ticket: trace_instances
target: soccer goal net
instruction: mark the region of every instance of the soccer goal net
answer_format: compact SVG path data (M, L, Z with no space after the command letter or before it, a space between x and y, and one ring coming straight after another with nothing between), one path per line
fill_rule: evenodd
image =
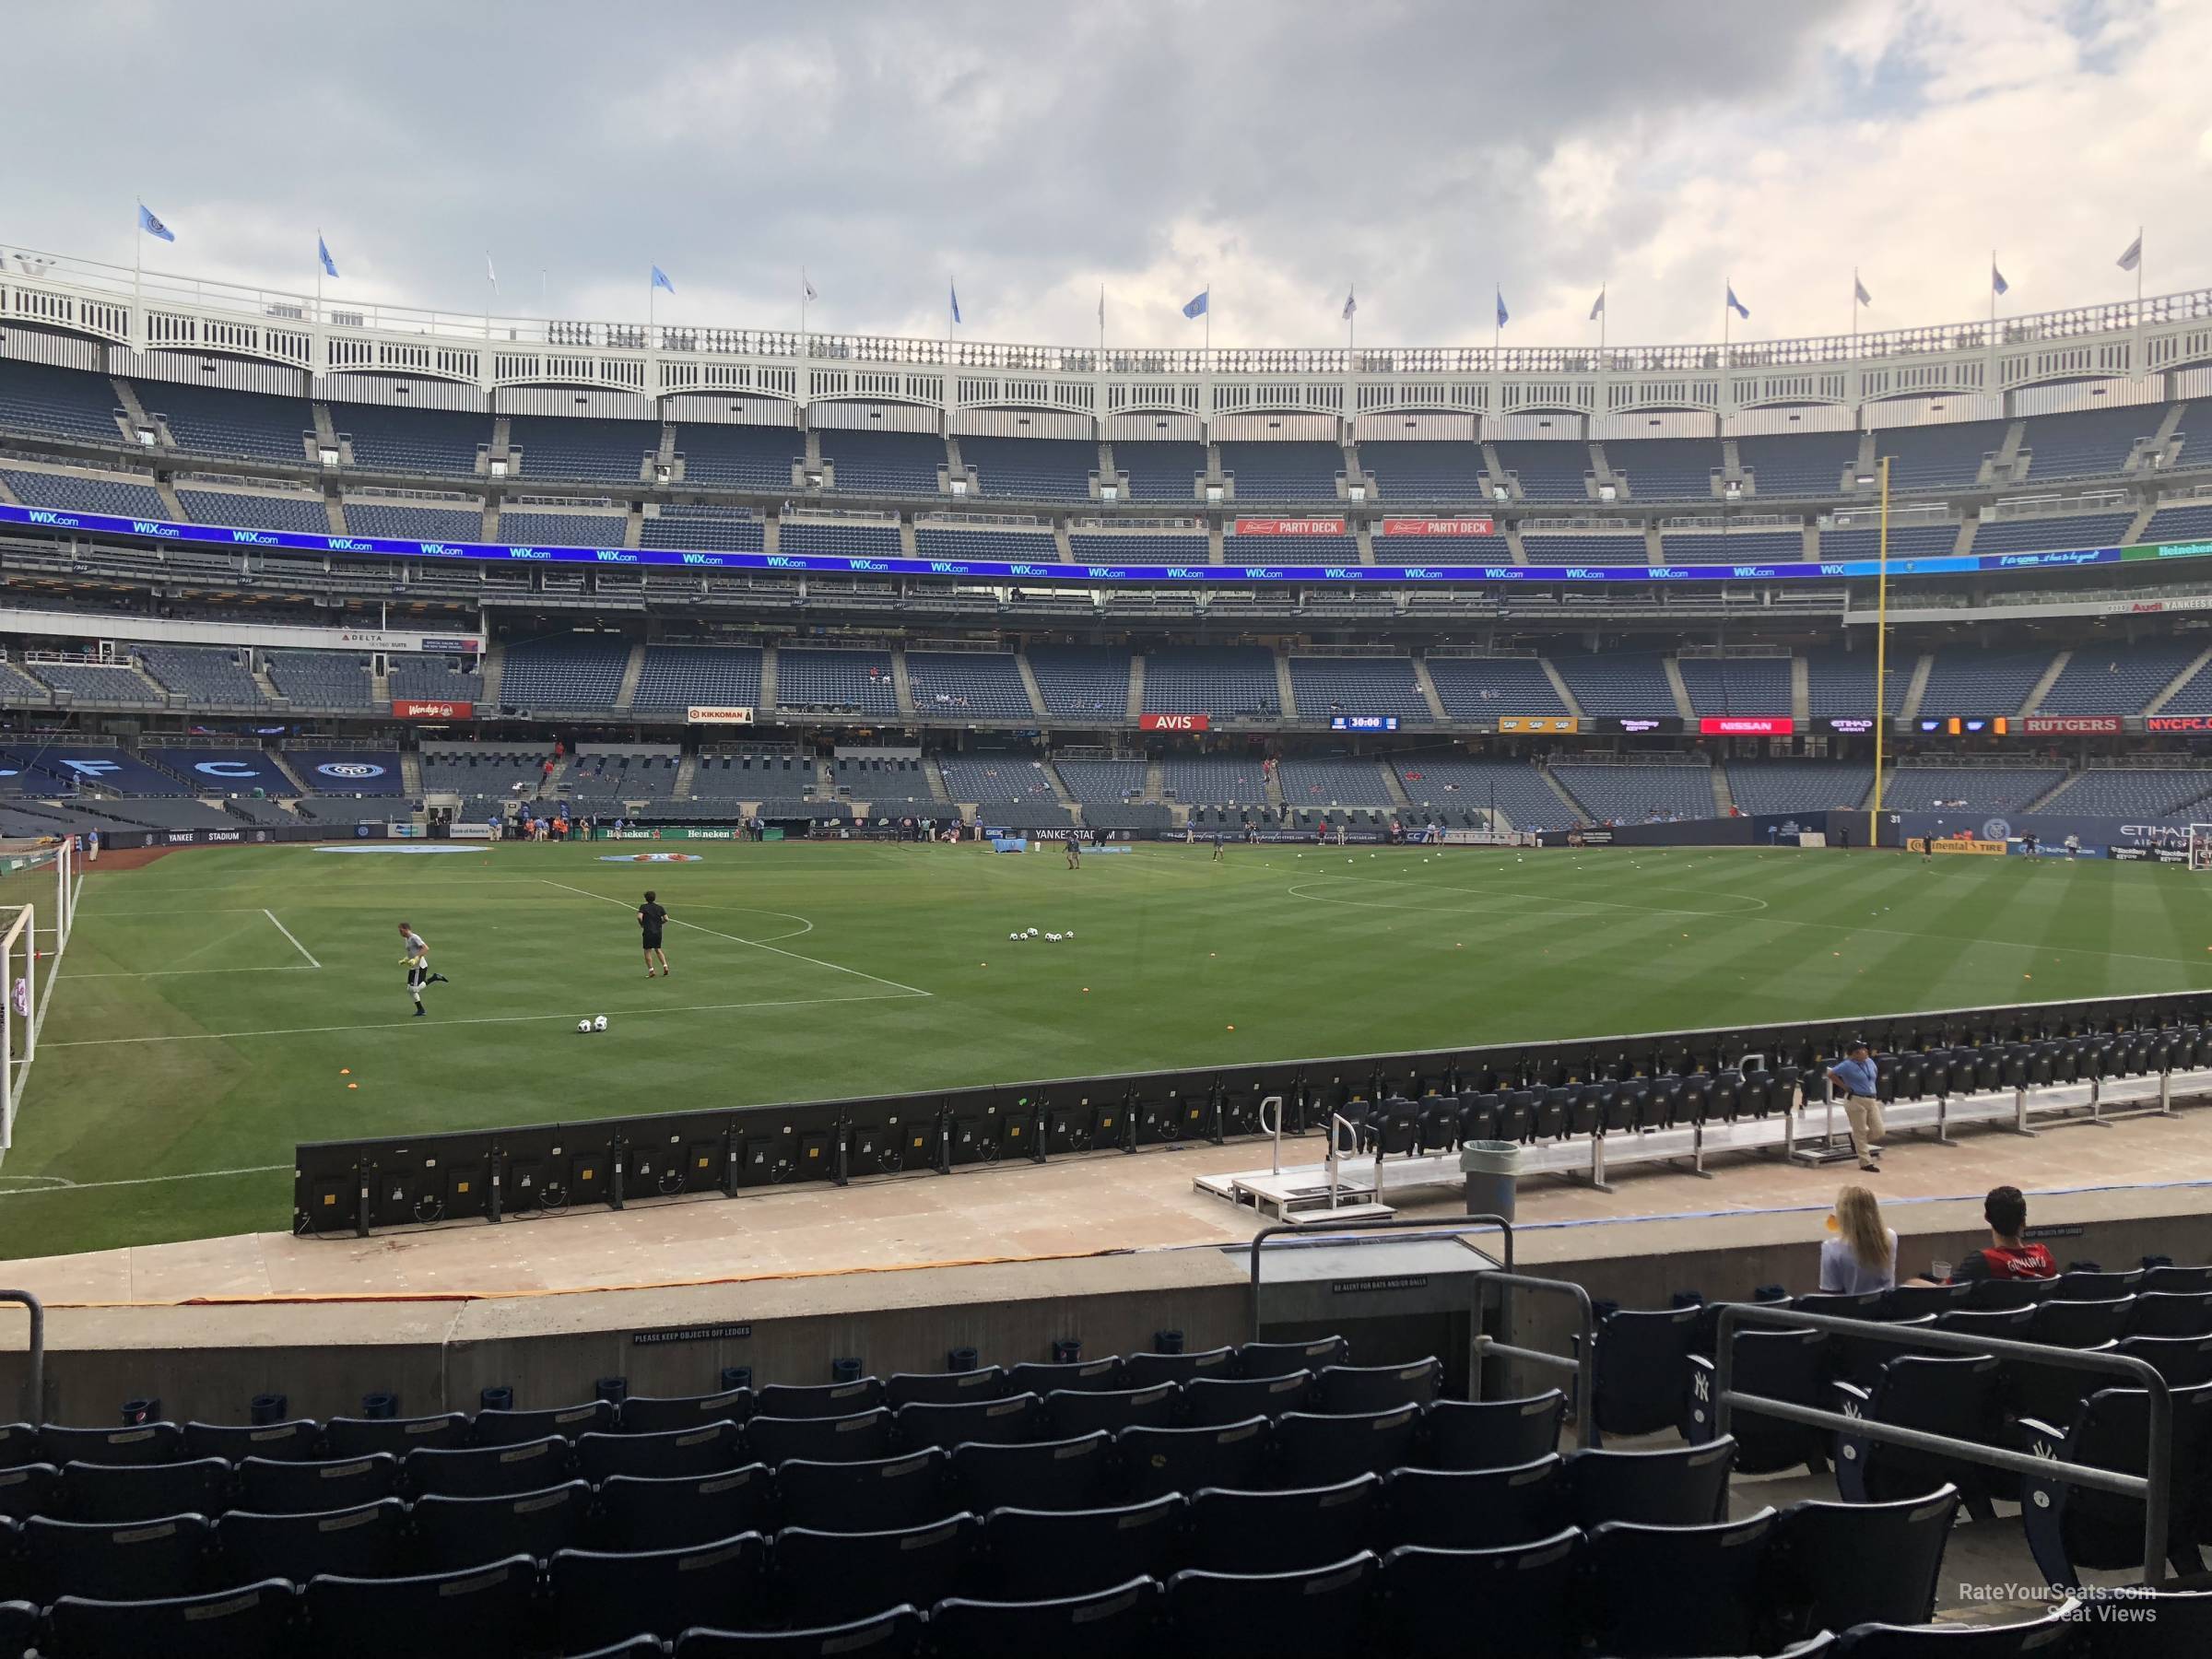
M35 1057L38 1033L71 928L76 897L74 848L68 841L48 843L0 841L0 1154L12 1146L13 1129L29 1071Z
M2212 868L2212 823L2200 823L2189 825L2188 857L2188 867L2193 873L2203 872Z

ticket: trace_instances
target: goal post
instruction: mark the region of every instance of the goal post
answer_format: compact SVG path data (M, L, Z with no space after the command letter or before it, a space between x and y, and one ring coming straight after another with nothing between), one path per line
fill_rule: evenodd
M74 842L65 840L53 842L0 841L0 1155L12 1147L13 1133L45 1010L52 997L55 975L72 928L76 898L76 865Z

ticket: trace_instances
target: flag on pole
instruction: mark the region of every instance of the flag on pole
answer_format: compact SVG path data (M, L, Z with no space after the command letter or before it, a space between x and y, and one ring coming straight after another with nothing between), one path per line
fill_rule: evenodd
M1343 307L1341 315L1344 320L1349 321L1355 316L1357 308L1355 289L1347 288L1347 296Z
M2142 236L2139 230L2136 237L2118 258L2117 266L2124 271L2134 271L2140 265L2142 257Z
M1993 260L1991 269L1992 295L2000 297L2008 292L2009 285L2005 277Z
M137 217L138 228L143 231L165 241L173 243L176 240L174 233L141 202L137 207Z
M1597 320L1606 313L1606 290L1602 288L1589 312L1589 320Z
M486 253L488 280L496 289L498 281L491 255L488 250Z
M324 240L319 231L318 236L318 258L324 273L335 279L339 274Z
M957 285L948 277L948 289L950 300L950 315L952 324L959 324L962 320L957 292Z
M1510 321L1510 314L1500 288L1496 292L1496 303L1495 308L1496 326L1500 329Z
M803 270L802 276L803 292L804 299L809 302L818 301L819 293Z
M1727 307L1742 319L1748 320L1750 316L1749 311L1735 295L1731 283L1726 289L1725 302Z
M1105 323L1105 291L1101 283L1098 304L1098 319L1100 327L1103 329Z
M651 288L668 291L673 295L676 291L670 280L658 265L653 265L651 273Z
M1206 290L1203 290L1190 300L1182 309L1182 314L1188 319L1194 319L1208 313L1210 288Z
M1862 306L1871 306L1872 302L1871 297L1854 270L1854 299L1856 303Z

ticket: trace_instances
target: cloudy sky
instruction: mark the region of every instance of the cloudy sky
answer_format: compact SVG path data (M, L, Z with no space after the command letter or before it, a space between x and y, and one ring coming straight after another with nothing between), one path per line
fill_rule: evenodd
M306 289L321 226L350 298L480 310L490 249L509 312L559 316L642 321L652 263L676 281L663 320L794 326L802 264L820 292L816 328L941 334L955 277L971 338L1091 341L1100 285L1116 343L1197 343L1179 307L1210 281L1217 345L1340 342L1345 289L1356 282L1363 342L1488 343L1495 281L1512 312L1508 343L1582 342L1602 283L1614 342L1713 339L1727 278L1752 311L1742 339L1846 329L1854 265L1875 300L1867 328L1982 315L1993 246L2022 312L2129 297L2114 259L2144 223L2150 292L2212 284L2211 6L2200 0L1124 0L1078 6L1003 0L794 5L386 4L348 8L82 1L10 10L14 76L0 243L128 264L137 194L179 233L173 248L147 242L149 268Z

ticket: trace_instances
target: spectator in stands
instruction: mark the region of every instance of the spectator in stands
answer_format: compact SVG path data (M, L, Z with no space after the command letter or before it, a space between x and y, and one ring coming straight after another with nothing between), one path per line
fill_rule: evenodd
M1818 1288L1822 1294L1855 1295L1892 1288L1896 1282L1899 1241L1896 1231L1884 1226L1875 1194L1862 1185L1851 1185L1841 1189L1829 1224L1835 1235L1822 1242L1819 1262Z
M1842 1095L1852 1141L1862 1171L1878 1173L1879 1138L1884 1132L1877 1069L1867 1043L1855 1038L1848 1046L1845 1056L1829 1068L1827 1074L1835 1089Z
M2016 1186L2003 1185L1992 1189L1985 1196L1983 1217L1991 1231L1992 1244L1969 1253L1944 1282L2052 1278L2057 1276L2057 1267L2045 1244L2023 1241L2027 1210L2024 1196Z

